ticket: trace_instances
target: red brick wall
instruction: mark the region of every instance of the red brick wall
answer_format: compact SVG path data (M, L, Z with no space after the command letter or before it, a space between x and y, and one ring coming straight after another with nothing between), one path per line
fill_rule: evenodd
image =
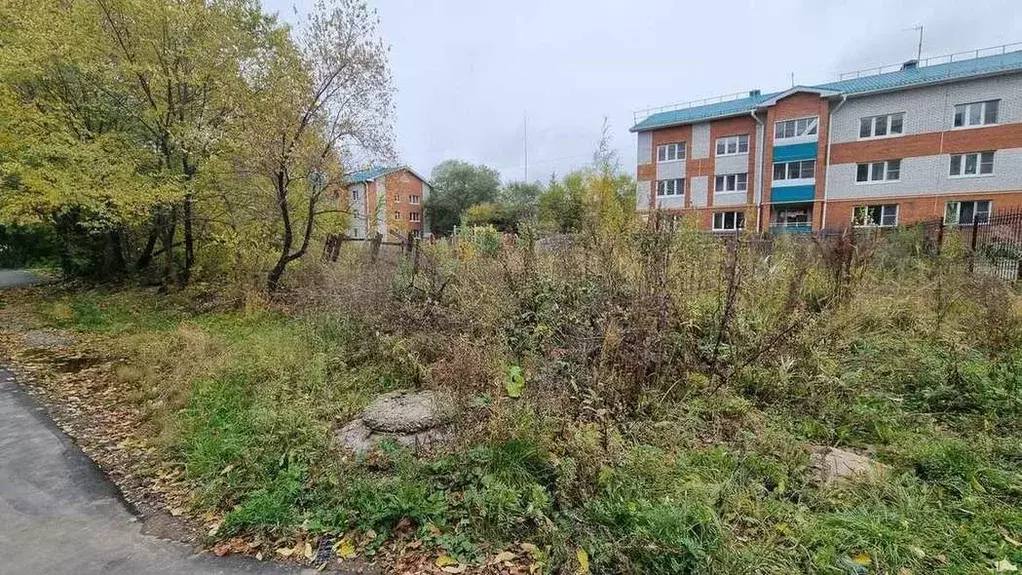
M399 170L385 175L386 201L385 215L388 225L388 231L392 237L396 235L404 237L409 230L422 230L423 207L423 182L408 170ZM421 202L417 205L412 205L409 200L409 195L417 195ZM410 221L409 216L412 212L419 214L420 221L416 222ZM394 219L394 212L400 213L400 219Z
M881 160L934 155L945 153L959 153L1022 147L1022 124L1009 124L982 128L925 133L877 140L841 143L832 145L831 160L833 164L868 162Z
M822 220L822 201L826 170L826 145L829 127L829 105L827 100L814 93L797 93L779 100L776 104L768 109L765 129L764 160L762 176L763 180L763 206L761 215L764 222L761 230L766 232L770 210L769 201L771 190L773 163L774 125L775 121L815 116L819 116L818 135L818 152L816 166L816 174L815 199L813 207L813 230L820 229Z
M882 198L828 201L828 226L833 228L844 227L851 224L854 207L866 205L898 204L898 224L902 225L935 220L943 218L946 202L953 201L990 200L992 213L1009 210L1022 209L1022 190L1013 192L977 192L966 194L939 194L893 198Z

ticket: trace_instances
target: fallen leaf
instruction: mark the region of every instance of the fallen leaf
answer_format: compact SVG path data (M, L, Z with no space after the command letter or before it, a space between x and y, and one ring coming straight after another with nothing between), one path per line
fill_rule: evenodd
M356 556L354 543L346 539L342 539L336 546L336 554L343 559L349 559Z
M579 563L580 568L579 572L581 575L585 575L589 573L589 557L586 551L580 547L576 550L576 556Z
M305 542L304 547L304 556L306 559L311 561L315 556L312 546L310 542Z
M263 561L263 559L264 557L262 552L260 551L255 556L258 561Z
M861 553L852 558L853 563L863 566L868 566L872 564L872 559L867 553Z
M180 516L184 514L184 510L182 508L176 507L175 508L171 508L169 511L172 516L176 517Z
M493 563L501 563L507 561L511 561L516 558L516 554L509 551L505 551L500 553L493 557L491 561Z
M1006 558L1003 558L995 563L994 568L997 573L1011 572L1015 572L1020 571L1018 567Z
M274 551L279 555L286 558L294 554L295 550L292 548L278 548Z
M437 567L441 567L456 565L459 563L456 559L449 555L445 554L441 555L436 559L435 564Z
M1008 542L1015 546L1022 546L1022 543L1008 535L1007 533L1002 532L1002 537Z
M538 547L533 544L529 543L520 543L520 549L525 552L530 554L534 554L539 551Z
M448 566L442 567L442 571L446 573L450 573L454 574L461 573L465 572L467 568L467 564L459 564L455 566Z
M921 559L926 557L925 551L921 548L917 546L908 546L908 548L916 557Z
M222 523L220 522L216 522L218 523L213 524L209 530L208 532L208 536L212 537L216 535L220 528Z

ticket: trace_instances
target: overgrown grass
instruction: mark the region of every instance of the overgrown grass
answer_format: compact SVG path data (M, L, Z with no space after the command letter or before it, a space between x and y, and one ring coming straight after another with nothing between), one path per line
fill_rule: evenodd
M168 460L182 464L196 491L195 507L227 514L219 535L375 532L378 537L360 552L371 553L402 525L429 547L472 562L516 542L532 542L546 571L576 570L578 548L586 550L593 572L658 573L987 573L998 560L1022 564L1022 389L1022 300L1012 288L961 274L952 254L922 255L909 231L874 246L853 245L850 268L835 274L822 250L848 248L778 243L767 254L745 247L729 253L712 240L685 231L648 240L672 255L667 267L657 273L655 253L629 239L544 253L528 243L476 249L470 242L425 250L415 276L407 260L371 265L353 254L285 312L262 309L196 313L187 297L127 291L60 295L37 308L51 325L103 334L130 362L117 374L151 415L152 433ZM330 446L331 433L383 390L422 385L452 390L464 406L459 443L427 460L391 445L370 457L343 457ZM823 487L809 480L810 445L832 445L869 452L889 467L880 477ZM505 386L512 367L525 375L522 399L508 398ZM732 304L727 304L731 265L742 279Z

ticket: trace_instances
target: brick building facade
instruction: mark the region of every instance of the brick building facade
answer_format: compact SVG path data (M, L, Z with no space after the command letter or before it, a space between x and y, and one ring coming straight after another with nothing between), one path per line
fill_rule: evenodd
M767 95L758 91L646 113L631 130L638 134L637 203L641 213L657 207L669 213L693 213L701 228L713 230L809 231L857 226L893 226L944 217L948 223L963 224L987 218L993 211L1022 208L1022 52L1004 50L988 56L938 59L935 63L910 61L895 70L816 86L800 86Z
M378 234L388 241L403 240L410 231L415 237L429 237L430 231L424 207L431 190L429 183L408 167L379 168L358 172L352 175L346 188L347 196L339 199L350 212L352 217L347 233L349 237L362 239L371 238Z

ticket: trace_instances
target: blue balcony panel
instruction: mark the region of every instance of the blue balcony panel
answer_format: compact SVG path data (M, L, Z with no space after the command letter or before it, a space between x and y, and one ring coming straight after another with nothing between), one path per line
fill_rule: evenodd
M785 162L803 160L816 159L818 150L818 142L807 142L803 143L779 146L774 146L773 151L773 162Z
M772 233L812 233L812 224L808 223L788 223L784 224L778 223L771 223L769 228Z
M813 201L815 197L815 184L809 184L803 185L779 187L772 187L770 195L770 200L772 203Z

